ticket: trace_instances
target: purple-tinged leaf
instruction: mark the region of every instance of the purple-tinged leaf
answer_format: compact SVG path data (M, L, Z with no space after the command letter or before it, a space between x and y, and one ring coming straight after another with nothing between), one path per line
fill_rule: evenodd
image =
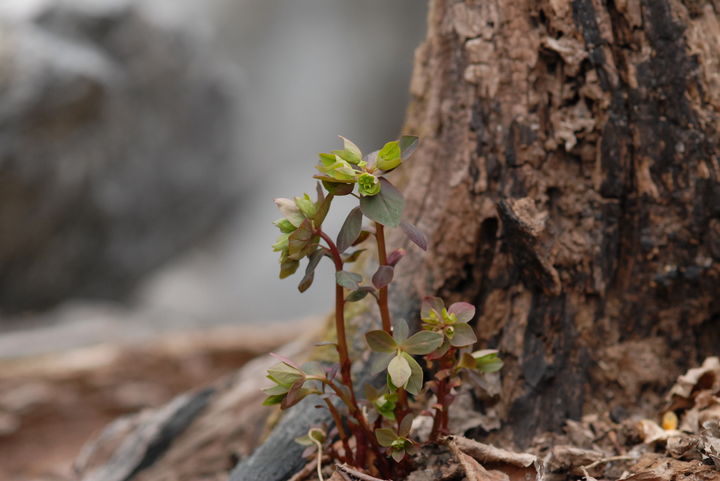
M423 330L414 334L402 343L402 347L410 354L417 355L425 355L434 351L442 345L444 338L442 334L431 331Z
M399 436L403 437L407 437L409 434L415 417L413 414L407 413L403 418L399 426L398 432Z
M426 356L428 360L434 360L442 358L449 350L451 346L449 341L445 337L444 340L440 347L435 351Z
M305 271L305 274L298 286L298 288L301 293L304 292L311 286L314 279L314 272L318 264L324 255L324 249L318 249L309 256L308 264Z
M400 223L404 206L404 199L401 193L388 181L382 177L379 179L381 186L381 190L377 195L366 197L361 197L360 202L360 207L364 215L370 219L383 225L390 227L397 227Z
M356 250L350 254L343 255L342 259L344 264L345 263L351 263L357 261L358 257L367 249L360 249Z
M439 317L444 307L444 303L442 299L437 297L428 296L423 299L421 306L421 318L424 320L431 316L432 311L436 312Z
M391 452L391 457L396 461L394 462L400 463L404 458L406 454L404 450L400 450L394 449Z
M477 340L477 338L473 328L466 323L456 323L453 325L454 331L453 337L450 340L451 345L455 347L459 347L468 346L474 344Z
M394 267L406 254L406 250L401 248L399 249L394 250L388 255L387 260L387 265Z
M387 353L395 352L397 349L397 342L386 332L382 330L374 330L366 333L365 337L368 345L372 351L376 352Z
M362 230L357 238L352 245L352 246L356 246L360 244L366 240L370 235L371 234L370 232L366 230Z
M288 358L279 354L272 352L268 354L274 358L287 365L292 367L301 372L302 372L302 370L300 366L296 363Z
M339 251L343 252L355 242L359 235L362 229L362 213L359 207L355 207L350 212L344 222L338 234L336 243Z
M311 222L309 219L305 219L296 230L289 235L288 240L288 259L299 260L303 257L309 254L313 244L317 243L316 236L313 231Z
M306 380L302 379L294 383L289 390L287 394L281 403L281 408L286 409L296 404L304 398L307 392L301 388Z
M426 251L428 246L427 237L415 226L407 222L401 222L400 225L401 228L408 238L410 240L423 250Z
M328 192L336 196L342 196L350 194L354 190L355 184L353 183L340 183L334 180L325 180L328 178L321 178L323 185ZM317 178L319 176L314 176Z
M469 322L473 317L475 313L475 306L469 303L465 302L456 302L451 305L448 309L448 314L454 314L457 318L458 322L465 323Z
M386 447L390 447L395 440L399 437L397 433L393 430L389 428L380 428L375 430L375 435L378 442L381 446Z
M356 302L361 300L365 298L370 293L374 292L374 288L367 286L361 286L356 290L350 293L345 299L346 302Z
M399 144L402 155L402 159L405 160L413 154L419 144L419 138L415 136L403 136L398 140Z
M325 196L324 191L320 182L316 182L317 204L321 203L325 198Z
M336 363L326 369L326 378L331 381L335 378L339 371L340 367L338 363Z
M288 277L296 272L300 264L299 260L285 259L281 264L280 273L279 278L283 279Z
M358 290L359 284L362 280L362 278L359 274L346 271L337 271L336 274L336 283L341 286L348 289L353 290Z
M378 289L385 287L392 281L394 273L394 268L388 265L379 266L372 278L372 282L374 286Z
M313 219L314 225L317 227L321 226L325 219L329 211L334 195L329 192L328 196L323 198L322 201L318 201L318 206L317 211Z

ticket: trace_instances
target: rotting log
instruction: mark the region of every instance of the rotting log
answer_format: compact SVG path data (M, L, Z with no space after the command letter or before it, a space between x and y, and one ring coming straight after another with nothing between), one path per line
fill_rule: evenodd
M427 255L411 249L398 268L393 296L395 314L414 320L422 295L437 294L451 301L472 300L479 310L476 326L481 346L499 348L506 362L500 399L495 406L504 426L488 438L525 446L535 434L561 428L566 419L576 419L586 412L610 410L617 418L643 409L643 401L654 400L682 370L712 354L720 342L720 134L720 2L658 0L523 0L513 1L431 0L427 40L418 48L411 86L412 99L403 133L418 135L423 141L403 182L409 219L429 235L430 247ZM391 248L402 247L400 237L390 238ZM232 479L245 480L240 468Z

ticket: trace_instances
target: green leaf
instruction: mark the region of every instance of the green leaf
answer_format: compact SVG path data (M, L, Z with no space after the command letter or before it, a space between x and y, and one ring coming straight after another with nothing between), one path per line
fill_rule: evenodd
M397 433L393 430L389 428L380 428L375 430L375 435L378 442L381 446L386 447L390 447L392 444L398 437Z
M389 227L397 227L400 223L404 206L404 199L401 194L390 182L383 178L380 178L381 191L378 194L370 197L361 197L360 202L362 213L370 219L374 221Z
M397 354L390 362L388 366L388 373L394 385L400 387L405 387L413 373L407 359L401 354Z
M476 370L476 361L474 357L468 353L463 353L458 361L457 368L463 368L472 370Z
M486 373L491 373L499 371L503 365L503 361L499 358L496 350L484 350L482 351L477 351L472 354L475 359L476 370Z
M405 160L411 156L414 152L419 144L419 138L415 136L402 136L399 140L399 144L402 155L402 159Z
M380 415L381 414L385 419L395 420L395 411L397 404L398 397L396 393L384 393L384 394L377 396L373 403L374 406Z
M275 405L278 404L282 403L283 400L285 396L285 394L281 394L283 395L275 395L269 396L263 401L262 405L267 406Z
M393 278L394 272L394 268L388 265L379 266L372 278L372 283L378 290L389 285Z
M289 235L288 242L288 259L298 260L312 252L311 249L317 242L316 236L314 234L311 222L309 219L305 219L297 229Z
M403 351L402 356L407 362L411 370L411 374L405 387L406 391L414 395L418 395L422 389L423 385L423 372L421 367L409 353Z
M403 418L399 426L398 435L402 437L407 437L410 432L415 416L413 414L407 413Z
M461 347L470 345L474 344L477 340L477 338L473 328L466 323L459 322L452 325L454 329L454 334L450 341L451 345L455 347Z
M267 388L263 388L262 390L266 395L271 396L282 395L287 394L289 388L277 384ZM474 358L471 357L473 361L474 362Z
M409 334L409 327L405 319L400 318L393 321L393 336L396 341L402 343L408 338Z
M346 271L336 271L336 283L341 286L348 289L353 290L358 290L359 284L362 280L362 278L359 274Z
M318 249L310 255L303 279L301 281L298 286L298 289L301 293L305 291L311 286L314 279L314 272L317 266L324 255L325 251L322 249Z
M307 193L300 197L295 197L295 203L302 213L306 218L312 218L316 215L317 211L317 207L314 201L310 197Z
M355 207L350 211L341 228L338 234L336 243L339 251L343 252L355 242L359 235L362 229L362 213L359 207Z
M289 388L296 382L300 380L304 380L305 377L303 373L297 369L282 362L274 365L267 371L268 375L267 377L279 385Z
M374 330L366 333L365 337L368 345L373 352L390 353L397 351L397 342L386 332L382 330Z
M416 333L402 343L404 350L410 354L417 355L425 355L432 352L442 345L444 337L439 333L425 330Z
M362 159L362 153L360 149L353 142L346 138L340 135L339 137L343 140L344 144L344 150L340 151L332 151L337 155L338 155L345 160L353 164L359 163Z
M283 217L283 218L277 220L272 223L279 228L282 233L284 233L288 234L295 230L296 228L289 220Z
M371 358L370 371L372 375L376 375L386 370L389 363L395 355L395 351L391 352L372 352Z
M380 169L387 171L394 169L399 166L402 160L401 155L401 150L398 141L392 141L385 144L383 147L378 153L376 162L376 166Z

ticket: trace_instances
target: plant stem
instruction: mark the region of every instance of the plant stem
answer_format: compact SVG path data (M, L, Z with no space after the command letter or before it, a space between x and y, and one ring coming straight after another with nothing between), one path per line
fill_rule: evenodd
M437 441L440 435L445 434L448 429L450 400L447 397L450 392L450 384L451 376L449 375L442 379L438 380L436 396L438 405L440 405L435 414L430 439L432 441ZM451 348L440 360L440 370L452 368L455 352L455 348Z
M381 315L383 330L392 336L392 325L388 302L388 285L379 289L379 298L378 303ZM376 232L375 236L377 241L378 257L379 264L382 266L387 264L387 257L384 230L384 226L376 221L375 226Z
M344 448L345 454L342 460L345 462L351 460L352 452L349 444L349 440L342 423L339 413L333 404L329 399L325 399L326 405L332 416L338 430L338 434L340 438Z
M351 375L351 365L345 329L344 308L344 294L343 287L335 283L335 324L338 344L337 344L340 363L341 374L343 382L349 389L353 403L356 405L355 397ZM327 243L329 249L337 272L343 271L343 262L339 251L336 245L330 237L319 228L316 233Z

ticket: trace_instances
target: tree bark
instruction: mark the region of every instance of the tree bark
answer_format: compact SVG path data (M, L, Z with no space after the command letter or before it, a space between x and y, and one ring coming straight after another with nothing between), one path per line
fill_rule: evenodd
M405 187L408 217L430 235L429 254L413 253L399 270L399 291L406 300L436 293L451 300L472 300L479 310L477 330L481 345L499 348L505 360L500 408L504 429L518 445L525 445L535 433L560 428L566 419L609 408L618 417L661 392L681 370L715 351L720 343L720 141L720 2L661 0L525 0L511 1L435 0L431 2L428 39L417 51L411 90L413 96L405 131L423 138Z

